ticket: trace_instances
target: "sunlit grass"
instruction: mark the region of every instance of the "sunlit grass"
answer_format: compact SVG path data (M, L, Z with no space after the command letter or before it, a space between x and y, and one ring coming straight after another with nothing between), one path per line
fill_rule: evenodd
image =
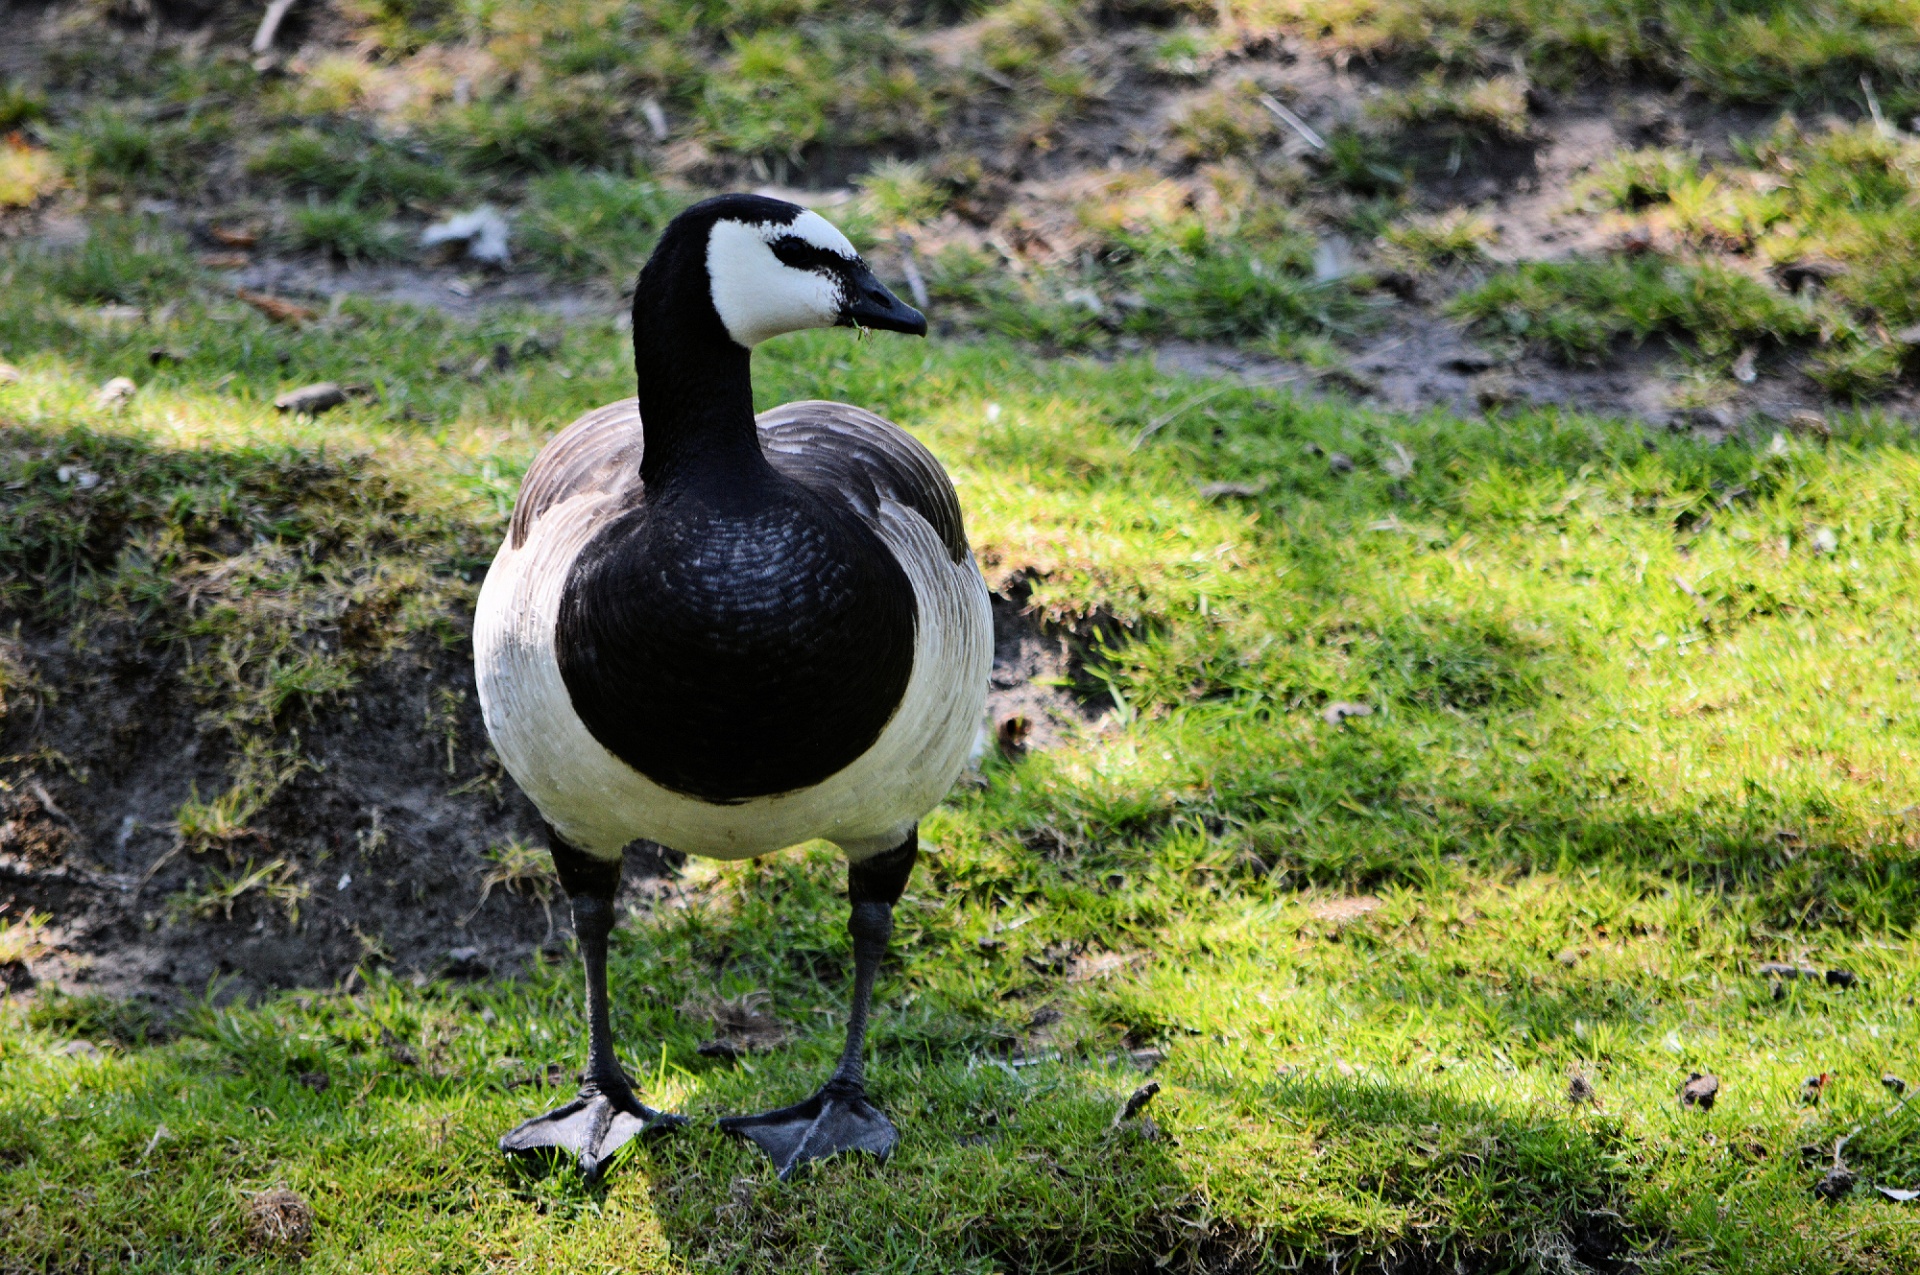
M928 855L906 898L875 1024L874 1088L906 1136L890 1164L832 1163L786 1187L704 1122L628 1154L603 1192L504 1166L493 1139L560 1095L532 1079L580 1065L578 972L564 959L510 980L417 986L370 961L349 990L189 1012L155 1043L144 1018L79 996L18 995L0 1015L0 1260L28 1269L226 1270L295 1260L247 1239L246 1194L285 1185L315 1208L305 1270L569 1269L1126 1270L1375 1258L1551 1271L1582 1252L1637 1253L1650 1271L1906 1270L1918 1237L1867 1187L1920 1182L1913 1114L1890 1111L1882 1071L1915 1081L1915 713L1918 455L1905 429L1867 416L1834 420L1832 440L1782 435L1713 446L1576 415L1412 419L1154 374L1145 362L1040 361L1005 344L920 343L831 333L781 340L756 357L760 403L826 395L874 406L918 433L951 468L988 576L1062 623L1105 626L1078 691L1113 706L1054 750L988 766L924 824ZM231 726L237 781L331 703L347 676L411 634L454 644L521 474L542 441L582 409L629 393L625 338L613 326L507 315L473 324L355 301L296 331L178 277L134 320L62 291L70 264L19 257L0 301L0 355L24 373L7 387L0 581L11 614L78 633L110 617L229 660L195 663L206 710ZM615 944L615 1023L630 1067L657 1100L704 1118L797 1099L838 1050L847 946L835 858L818 847L752 864L688 866L684 904L628 917ZM702 999L764 992L796 1043L731 1065L700 1056ZM273 886L279 925L313 873L240 842L180 907L214 911ZM1863 1186L1836 1206L1817 1201L1800 1151L1859 1126L1846 1154ZM275 413L273 395L315 379L358 380L376 392L317 419ZM1852 971L1858 986L1768 982L1756 966L1774 958ZM1110 1126L1157 1050L1154 1128ZM317 664L315 635L358 602L359 647ZM495 851L499 886L544 887L537 858L520 845ZM1694 1069L1724 1081L1712 1112L1682 1111L1674 1092ZM142 382L123 409L94 403L111 375ZM137 250L129 240L92 267L115 280ZM1566 1101L1570 1070L1592 1083L1597 1106ZM1331 726L1321 712L1335 700L1374 710ZM1802 1080L1832 1074L1818 1105L1800 1103ZM109 540L96 513L130 511ZM503 343L507 367L471 375Z

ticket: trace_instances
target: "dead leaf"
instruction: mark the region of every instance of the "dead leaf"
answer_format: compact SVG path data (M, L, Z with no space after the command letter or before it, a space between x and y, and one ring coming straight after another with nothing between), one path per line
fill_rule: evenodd
M1576 1105L1596 1103L1596 1093L1590 1081L1582 1074L1575 1072L1569 1079L1567 1099L1570 1104Z
M252 256L243 252L231 252L229 253L202 253L196 259L203 268L219 270L240 269L252 263Z
M0 362L0 385L8 385L17 383L21 378L22 374L18 368L8 363Z
M259 311L271 321L297 327L318 317L318 311L291 301L242 288L236 289L234 294L237 299Z
M1415 468L1415 459L1402 444L1395 440L1389 443L1393 454L1382 459L1381 466L1384 472L1396 479L1404 479L1411 476Z
M216 243L228 248L249 249L256 247L258 243L258 233L248 228L209 226L207 230L207 236Z
M1805 1105L1818 1105L1825 1088L1829 1085L1831 1078L1829 1073L1824 1072L1805 1079L1800 1088L1800 1100Z
M1120 970L1142 963L1145 954L1137 953L1131 955L1113 952L1103 952L1095 955L1078 957L1073 962L1069 982L1077 984L1100 979Z
M1904 1203L1920 1198L1920 1190L1878 1186L1874 1189L1886 1198L1895 1202Z
M1742 384L1752 384L1757 378L1756 362L1757 356L1757 348L1749 346L1744 349L1736 359L1731 369L1733 377Z
M1343 925L1357 920L1385 906L1381 899L1368 895L1321 900L1309 906L1309 915L1315 920Z

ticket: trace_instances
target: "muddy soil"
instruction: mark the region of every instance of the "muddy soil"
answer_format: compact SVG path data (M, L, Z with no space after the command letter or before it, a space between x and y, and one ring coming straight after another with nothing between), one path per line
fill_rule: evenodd
M0 627L23 626L14 659L38 688L32 708L5 719L0 762L0 919L47 914L47 952L0 972L0 995L43 985L141 1000L161 1012L210 993L220 1001L294 987L323 988L351 982L363 966L379 965L416 980L498 976L522 967L543 946L557 953L571 929L563 894L548 883L488 884L488 850L511 842L544 845L538 814L501 771L487 744L473 689L470 650L422 646L392 653L345 698L301 724L299 743L307 762L227 848L194 855L177 850L176 813L190 795L219 793L230 781L228 740L202 723L175 658L128 631L95 631L77 648L65 632L34 632L28 616L0 616ZM1043 748L1094 720L1100 708L1057 685L1080 669L1073 635L1041 630L1024 611L1017 586L995 599L996 657L982 747ZM642 842L629 850L622 903L640 911L675 903L677 857ZM280 897L258 886L200 916L183 915L180 900L217 878L236 880L276 862Z

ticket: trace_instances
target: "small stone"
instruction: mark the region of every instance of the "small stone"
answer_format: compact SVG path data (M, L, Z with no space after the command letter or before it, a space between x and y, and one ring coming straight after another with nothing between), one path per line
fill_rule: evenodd
M1220 500L1230 498L1250 498L1259 496L1269 487L1269 481L1264 479L1256 483L1234 482L1220 482L1201 485L1198 489L1198 493L1203 499Z
M1692 1072L1681 1088L1680 1097L1683 1107L1696 1107L1702 1111L1710 1110L1714 1104L1720 1087L1720 1080L1712 1074Z
M1798 434L1810 435L1825 439L1830 438L1832 433L1830 425L1824 415L1816 411L1802 409L1792 412L1787 419L1788 427Z
M1490 370L1473 377L1471 385L1475 403L1484 414L1526 403L1528 398L1518 379L1510 373L1494 370Z
M1824 284L1847 273L1846 265L1838 261L1825 258L1805 258L1775 264L1770 271L1789 291L1799 293L1809 284Z
M1460 375L1473 375L1491 370L1498 365L1498 361L1490 355L1479 351L1467 351L1444 360L1441 365L1443 369Z
M110 379L96 392L93 402L96 409L107 410L122 407L138 392L138 386L129 378L123 376Z
M102 1052L98 1046L86 1040L74 1040L69 1042L58 1051L64 1056L96 1060L102 1057Z
M1352 459L1344 453L1335 452L1328 455L1328 466L1333 475L1343 475L1351 473L1355 467Z
M995 741L1001 753L1008 758L1017 758L1025 753L1033 727L1032 719L1021 713L1012 713L1000 718L995 724Z
M1822 1198L1835 1202L1851 1193L1858 1178L1855 1173L1842 1164L1835 1164L1814 1187L1815 1193Z
M1897 1096L1904 1095L1907 1088L1907 1082L1902 1078L1891 1073L1884 1073L1880 1078L1880 1083L1891 1093Z
M482 960L480 950L474 947L464 946L450 950L447 954L449 964L446 971L448 977L459 979L477 979L487 977L491 972L490 967Z
M335 382L322 382L301 387L281 394L274 401L275 408L284 413L315 415L321 414L347 402L348 396L344 388Z
M1136 1089L1125 1101L1116 1114L1110 1127L1118 1128L1126 1121L1133 1119L1150 1103L1161 1087L1158 1082L1150 1082Z
M247 1236L257 1249L303 1250L312 1236L313 1212L307 1201L295 1191L281 1187L256 1193L249 1198L247 1206Z
M26 961L17 959L0 962L0 992L10 993L31 990L37 982Z
M1321 716L1329 725L1340 726L1349 718L1372 716L1374 710L1370 705L1354 702L1333 702L1321 711Z

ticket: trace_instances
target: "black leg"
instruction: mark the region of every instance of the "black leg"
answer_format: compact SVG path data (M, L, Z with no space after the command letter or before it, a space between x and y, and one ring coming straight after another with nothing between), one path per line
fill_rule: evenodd
M608 938L614 925L614 901L620 881L621 861L596 859L569 846L549 828L549 841L557 873L570 898L576 934L586 974L589 1037L587 1065L578 1096L568 1104L521 1124L500 1139L501 1150L528 1154L564 1152L574 1156L585 1179L596 1180L619 1147L640 1134L684 1123L685 1118L656 1111L637 1100L613 1048L607 996L606 965Z
M784 1180L801 1164L843 1151L864 1151L885 1160L899 1139L892 1123L866 1099L864 1049L873 986L892 933L892 908L904 890L917 856L917 828L894 850L849 866L850 929L855 955L854 991L845 1047L840 1062L826 1084L810 1100L758 1115L722 1119L722 1129L751 1139L769 1155Z

